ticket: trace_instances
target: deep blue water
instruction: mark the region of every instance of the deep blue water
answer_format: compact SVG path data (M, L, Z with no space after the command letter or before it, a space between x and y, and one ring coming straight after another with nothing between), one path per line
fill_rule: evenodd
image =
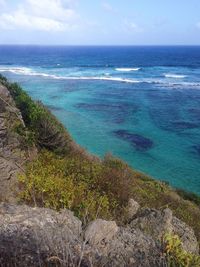
M42 100L64 124L78 143L93 153L102 156L107 152L111 152L125 160L132 166L158 179L168 181L171 185L195 192L200 194L200 47L53 47L15 46L0 46L0 72L13 81L18 81L33 98Z

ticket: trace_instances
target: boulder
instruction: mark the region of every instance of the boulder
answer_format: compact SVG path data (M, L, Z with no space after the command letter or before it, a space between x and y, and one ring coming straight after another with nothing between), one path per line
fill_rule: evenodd
M86 243L90 245L93 251L93 256L98 254L98 257L93 257L93 262L94 266L104 266L135 267L141 266L142 267L150 267L152 266L157 267L161 267L165 263L165 259L164 254L162 257L162 250L161 245L157 244L152 238L143 234L140 230L136 229L132 229L128 227L118 227L114 221L108 221L97 219L89 224L85 231L84 235Z
M172 214L171 210L167 209L161 211L153 209L146 208L141 210L137 217L130 222L130 226L133 228L137 228L154 238L156 240L161 240L161 239L165 233L169 233L172 232L172 227L171 223L172 219Z
M175 217L173 217L172 222L172 226L173 232L179 236L182 242L183 249L191 253L198 254L199 252L199 245L195 235L193 229L186 224L182 221Z
M178 235L183 245L183 247L186 251L197 254L199 251L199 247L198 242L195 236L193 229L172 215L172 211L170 209L158 210L154 209L144 208L138 213L136 218L133 219L130 223L130 227L136 229L140 229L144 233L152 237L156 241L161 241L163 237L166 233L172 233L170 234Z
M127 219L129 220L133 218L137 213L140 208L140 206L138 202L137 202L133 199L129 199L127 207Z
M105 248L99 248L98 252L103 254L107 261L105 266L126 267L161 267L166 266L166 260L162 250L162 247L157 243L149 236L147 236L137 229L133 229L125 227L126 228L120 227L118 234L113 237L107 244Z
M81 230L81 222L74 216L72 212L65 210L59 213L49 209L41 208L31 208L25 205L21 206L2 204L0 206L0 266L41 266L41 263L46 264L52 261L65 264L74 263L78 261L81 249L81 243L79 237Z
M97 219L89 224L85 231L84 235L86 242L90 244L92 246L98 247L103 244L105 244L111 240L115 236L118 231L119 228L117 226L115 221L106 221L101 219Z
M153 267L161 267L165 263L165 259L162 253L162 247L151 237L143 233L138 229L132 229L129 227L118 227L114 221L96 220L90 223L83 232L81 226L81 221L73 215L72 211L64 210L58 212L44 208L33 208L23 205L0 204L0 266L4 267L21 266L19 267L40 266L63 266L98 267L102 266L109 267L115 266L124 267Z

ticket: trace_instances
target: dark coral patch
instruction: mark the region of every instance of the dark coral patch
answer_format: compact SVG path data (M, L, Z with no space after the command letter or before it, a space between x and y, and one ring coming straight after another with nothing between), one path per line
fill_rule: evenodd
M196 155L200 156L200 145L196 145L192 146L193 151Z
M81 108L87 110L98 111L102 111L106 109L109 109L110 107L110 105L106 104L98 104L100 103L95 104L85 103L79 103L74 106L77 108Z
M79 103L74 106L77 108L86 110L90 112L99 112L100 114L104 114L104 117L107 122L112 122L116 124L122 124L129 115L137 112L139 108L136 105L127 103L112 103L106 102L108 103Z
M172 125L176 128L174 129L180 130L191 129L198 128L200 125L196 123L183 121L179 121L177 122L173 122Z
M193 116L191 117L199 121L200 119L200 109L198 108L192 108L187 111Z
M131 133L125 130L117 130L113 132L115 136L116 136L121 139L130 143L136 150L144 152L152 148L153 146L153 141L151 140L150 139L138 134Z

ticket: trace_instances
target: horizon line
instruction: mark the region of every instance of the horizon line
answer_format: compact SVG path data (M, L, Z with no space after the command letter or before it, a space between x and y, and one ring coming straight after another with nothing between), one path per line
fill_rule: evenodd
M163 46L186 46L196 46L194 47L200 46L200 44L33 44L29 43L31 44L0 44L0 46L51 46L70 47L74 46L81 47L90 47L94 46L99 47L114 47L112 46L121 47L139 47L144 46L142 47Z

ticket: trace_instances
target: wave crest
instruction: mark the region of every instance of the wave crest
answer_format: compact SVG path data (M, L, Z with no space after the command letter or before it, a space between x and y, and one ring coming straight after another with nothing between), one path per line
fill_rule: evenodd
M181 79L186 77L186 75L173 74L169 73L168 74L164 74L165 77L168 78L172 78Z
M45 72L36 71L30 68L26 67L16 67L0 66L0 72L9 72L20 75L36 76L40 76L46 78L60 80L94 80L109 81L134 84L139 83L146 83L151 84L160 85L163 87L180 88L186 88L190 87L195 88L199 88L200 86L200 82L181 82L183 81L177 82L168 82L167 83L165 79L158 79L144 78L136 80L137 79L130 78L126 78L109 76L109 73L105 73L104 76L64 76L52 74L44 73ZM184 75L169 74L171 73L167 74L164 74L168 77L171 78L183 78L186 76Z
M98 80L113 81L131 83L140 83L140 81L132 79L128 79L119 77L113 77L109 76L108 77L109 73L106 73L106 76L62 76L40 72L33 71L32 69L24 67L17 67L13 68L7 67L0 67L0 72L10 72L16 74L25 75L36 76L40 76L53 79L62 80Z
M118 71L125 72L137 71L141 69L142 68L117 68L114 70Z

